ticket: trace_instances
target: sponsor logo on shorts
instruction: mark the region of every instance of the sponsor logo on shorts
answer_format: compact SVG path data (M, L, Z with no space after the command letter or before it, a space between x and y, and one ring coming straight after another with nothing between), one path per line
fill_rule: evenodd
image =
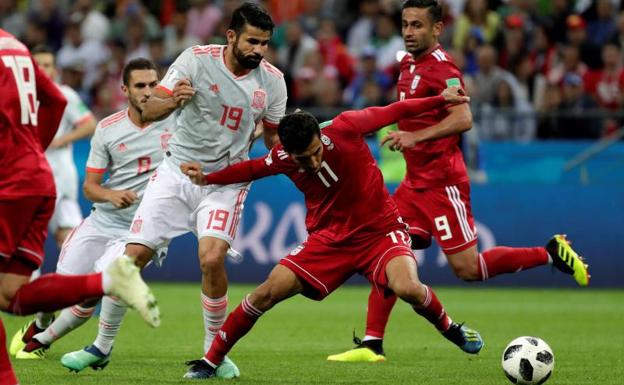
M131 227L131 233L136 234L140 232L142 228L142 223L143 223L142 219L138 218L139 219L134 220Z

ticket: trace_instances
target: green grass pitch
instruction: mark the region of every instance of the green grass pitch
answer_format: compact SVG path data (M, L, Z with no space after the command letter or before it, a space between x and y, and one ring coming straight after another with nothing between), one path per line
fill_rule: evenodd
M372 364L346 364L325 362L326 355L350 348L353 327L362 336L368 288L363 286L343 287L319 304L299 296L279 305L260 319L253 330L236 345L230 356L239 365L241 376L235 384L475 384L482 385L508 383L501 370L500 359L503 348L514 338L523 335L539 336L549 343L555 354L555 369L548 385L624 384L624 291L569 289L571 290L503 289L471 287L437 289L437 293L454 320L463 321L480 331L487 345L478 356L467 355L441 337L426 321L415 314L406 304L398 303L389 324L385 344L388 362ZM22 385L121 384L189 384L181 378L185 371L184 361L201 357L203 336L198 284L153 284L163 315L162 327L149 330L134 312L129 314L116 341L111 364L103 371L86 370L78 374L70 373L59 364L62 353L84 347L92 341L96 332L97 320L92 320L80 329L58 341L49 352L48 358L40 361L13 361ZM230 290L231 309L253 286L233 285ZM27 319L3 315L9 338Z

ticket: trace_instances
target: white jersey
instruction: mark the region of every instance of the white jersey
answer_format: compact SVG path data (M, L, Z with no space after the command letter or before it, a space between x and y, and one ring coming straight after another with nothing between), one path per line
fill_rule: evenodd
M199 161L206 171L214 171L248 158L248 151L256 125L261 119L266 127L275 128L285 113L287 95L285 81L281 72L265 60L255 69L243 76L237 77L225 66L224 57L226 46L218 45L188 47L174 62L161 82L159 86L170 94L178 80L188 79L196 91L195 95L180 111L177 121L177 131L170 144L171 159L177 164L188 161Z
M72 145L70 144L61 148L50 149L46 150L45 154L53 173L57 190L57 196L77 200L78 176L73 157ZM78 94L71 88L65 85L59 85L58 87L67 100L67 105L64 112L57 132L54 139L58 139L68 134L78 125L87 119L92 117L92 113L83 102Z
M98 125L91 141L91 148L87 162L87 172L109 173L109 178L101 185L107 189L118 190L132 190L139 196L138 200L129 207L122 209L115 208L111 202L94 203L95 212L91 215L97 224L124 230L128 229L150 177L162 160L170 138L174 132L176 124L173 114L166 119L153 123L147 127L141 128L135 125L128 116L127 108L102 120Z

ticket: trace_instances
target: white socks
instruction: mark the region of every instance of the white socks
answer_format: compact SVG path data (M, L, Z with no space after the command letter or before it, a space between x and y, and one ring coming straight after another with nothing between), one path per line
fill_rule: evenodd
M79 305L75 305L71 307L63 309L60 313L58 318L42 332L33 336L36 340L45 345L49 345L69 332L87 322L95 310L95 307L85 308Z
M94 345L104 354L109 354L111 350L115 338L119 331L124 316L128 308L126 304L118 298L109 296L103 296L99 320L99 330Z
M204 354L208 351L217 333L225 321L227 313L227 309L228 299L227 294L220 298L210 298L202 293L201 297L205 330L204 349Z

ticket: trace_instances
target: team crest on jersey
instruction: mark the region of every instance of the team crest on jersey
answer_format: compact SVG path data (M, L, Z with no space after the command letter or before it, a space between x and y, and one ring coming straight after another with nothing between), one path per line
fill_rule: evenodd
M414 94L417 87L421 78L421 76L419 75L415 75L412 81L410 88L410 95L412 95Z
M210 84L209 90L216 94L219 93L219 88L218 84L212 84L211 86Z
M259 89L254 91L251 107L255 109L264 109L266 101L266 92L263 90Z
M140 232L142 228L142 219L138 218L139 219L134 220L131 227L131 233L136 234Z
M321 142L326 146L328 150L332 150L334 147L334 145L330 138L325 135L321 135Z

